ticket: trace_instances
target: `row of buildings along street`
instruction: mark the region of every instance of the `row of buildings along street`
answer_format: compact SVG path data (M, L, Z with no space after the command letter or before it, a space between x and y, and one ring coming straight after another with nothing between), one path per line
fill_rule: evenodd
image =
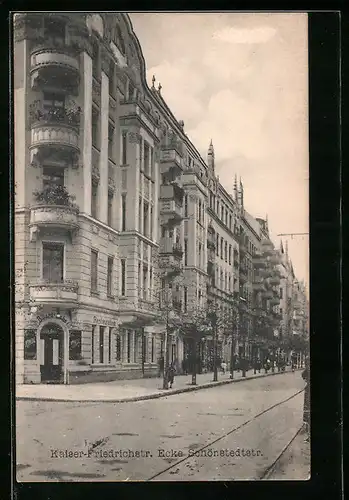
M236 177L232 164L232 186L221 185L215 166L214 144L208 144L207 157L203 159L186 134L184 122L176 118L162 97L161 88L154 77L150 86L146 82L145 62L140 45L127 14L41 13L17 13L14 20L15 194L16 383L21 384L59 383L70 384L157 376L160 369L174 361L178 373L212 371L221 362L247 367L267 359L281 363L296 355L300 365L307 347L308 323L308 305L305 286L295 275L286 243L271 241L267 218L251 215L244 207L244 181Z

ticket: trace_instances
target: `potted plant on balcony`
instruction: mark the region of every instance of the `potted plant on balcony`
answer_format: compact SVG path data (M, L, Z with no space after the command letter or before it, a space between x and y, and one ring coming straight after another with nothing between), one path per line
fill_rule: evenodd
M47 185L41 190L36 190L33 194L36 201L40 204L64 206L72 208L77 208L74 202L74 196L70 195L67 190L65 186L59 185Z

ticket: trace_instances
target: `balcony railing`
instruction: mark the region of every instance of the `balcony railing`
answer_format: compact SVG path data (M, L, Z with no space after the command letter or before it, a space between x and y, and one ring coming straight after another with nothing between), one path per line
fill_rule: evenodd
M53 107L45 109L43 106L41 101L36 101L32 106L29 113L31 124L32 126L45 123L57 125L57 124L69 126L79 129L80 124L81 109L78 105L70 108L60 107Z
M175 299L174 298L172 302L173 308L173 310L176 312L180 313L182 309L182 302L179 300Z
M181 259L183 255L183 249L181 245L177 243L173 246L172 253L174 256L175 257Z
M30 299L35 302L41 304L51 304L63 306L72 307L77 303L78 297L78 286L77 282L67 280L59 283L41 281L35 284L30 284Z

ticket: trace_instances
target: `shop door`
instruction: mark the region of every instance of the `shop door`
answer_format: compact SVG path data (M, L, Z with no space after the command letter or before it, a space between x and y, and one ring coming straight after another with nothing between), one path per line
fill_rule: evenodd
M41 331L40 338L40 360L41 382L46 383L63 383L63 344L64 334L62 329L56 325L48 325Z

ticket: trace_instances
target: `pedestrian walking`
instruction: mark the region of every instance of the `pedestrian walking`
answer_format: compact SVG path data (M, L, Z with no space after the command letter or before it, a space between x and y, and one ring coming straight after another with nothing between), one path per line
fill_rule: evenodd
M222 374L225 374L227 369L227 363L223 360L221 364L221 368Z
M176 370L174 362L172 361L168 368L168 378L169 386L171 389L174 382L174 378L176 373Z
M305 429L305 430L308 435L306 440L309 441L310 421L310 386L309 361L310 360L306 359L305 364L305 368L302 373L302 377L305 382L304 395L303 417L303 421Z

